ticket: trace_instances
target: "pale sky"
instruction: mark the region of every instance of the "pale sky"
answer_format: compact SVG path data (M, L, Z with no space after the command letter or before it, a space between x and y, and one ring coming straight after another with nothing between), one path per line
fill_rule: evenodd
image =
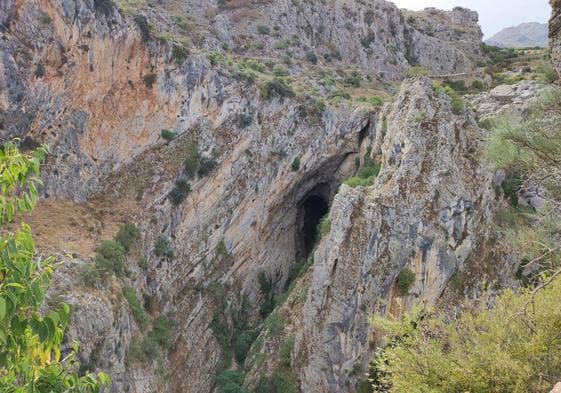
M456 6L460 6L478 11L479 15L479 22L485 35L486 39L506 27L514 26L526 22L537 22L544 23L548 21L551 11L548 0L390 0L401 8L406 8L412 10L418 10L428 7L433 7L441 9L451 9Z

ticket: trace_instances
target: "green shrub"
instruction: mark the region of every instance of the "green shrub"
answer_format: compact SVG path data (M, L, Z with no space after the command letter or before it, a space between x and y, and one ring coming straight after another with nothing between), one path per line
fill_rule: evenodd
M285 324L285 321L282 315L278 312L273 312L275 313L270 314L268 318L265 321L265 326L273 336L275 336L281 333L284 328Z
M230 256L225 243L225 239L223 238L222 238L215 248L215 255L217 259L221 261Z
M514 49L505 49L494 46L487 45L483 43L481 46L482 52L490 58L492 64L499 65L503 65L507 63L507 60L515 58L518 56Z
M148 261L146 257L142 256L138 259L137 263L140 269L146 270L148 267Z
M429 69L425 67L419 66L415 66L410 68L407 72L407 77L413 77L428 76L430 73Z
M466 110L466 103L464 99L457 93L453 90L447 90L446 92L450 97L452 100L452 112L457 115L459 115Z
M399 273L396 281L396 285L400 295L403 296L407 295L412 287L415 281L415 274L408 266Z
M299 157L295 157L291 164L291 170L293 171L297 171L299 170L301 165L301 161Z
M537 70L538 78L539 80L545 83L552 84L553 82L554 84L557 79L557 74L555 70L549 61L545 61L537 67L536 72Z
M561 377L561 343L559 328L561 324L561 278L555 277L543 288L520 290L518 294L506 289L489 307L489 302L464 302L457 313L448 313L417 307L397 320L376 317L373 321L375 329L386 334L386 344L373 362L373 367L386 385L392 386L392 392L548 392Z
M344 182L344 184L352 188L361 187L367 187L373 184L374 178L366 179L361 178L357 177L351 177Z
M242 69L247 68L254 71L262 73L266 73L267 69L265 65L255 60L251 59L246 61L242 64Z
M257 331L246 331L236 337L233 348L234 349L234 353L236 360L239 364L243 364L251 347L253 343L257 338L259 334Z
M258 25L257 26L257 31L262 35L270 35L271 31L270 27L269 27L265 25L260 24Z
M162 129L160 134L163 139L169 142L176 138L177 134L167 129Z
M146 87L150 89L152 89L152 88L154 84L157 80L157 75L154 73L149 73L143 77L143 81Z
M243 387L245 376L241 371L227 370L218 374L216 378L216 384L219 389L218 393L248 393Z
M442 82L443 86L445 86L449 87L453 90L460 93L464 93L467 92L467 88L464 81L462 80L446 80Z
M276 64L273 68L273 74L278 77L288 76L289 74L288 70L286 68L279 64Z
M286 97L293 97L294 93L291 87L282 80L277 78L272 80L267 81L261 88L261 93L265 99L270 99L276 96L283 98Z
M511 85L519 82L524 79L524 78L518 75L509 75L505 73L499 72L493 74L492 77L495 84L506 84Z
M113 11L115 6L112 0L94 0L94 7L96 11L101 13L105 15L110 15Z
M366 179L372 177L377 177L379 173L381 168L381 164L374 164L371 166L366 166L362 168L357 172L357 176L361 178Z
M416 114L415 118L415 122L420 123L426 120L428 115L427 114L427 113L423 111L423 112L418 111Z
M344 78L343 83L345 86L357 88L361 86L362 79L361 75L355 72L352 76L347 76L349 77Z
M150 332L145 335L142 341L143 349L148 360L152 360L161 356L161 353L157 338L155 335Z
M176 322L171 318L167 316L159 316L154 320L152 329L147 336L152 336L152 340L153 340L158 344L159 348L167 352L171 351L172 345L171 335L172 329L176 326Z
M162 257L168 259L172 259L174 258L174 254L171 248L170 242L166 237L162 235L157 240L155 244L154 251L155 255L159 257Z
M236 123L238 127L244 129L251 125L253 121L253 120L252 116L244 113L243 113L236 115Z
M133 317L136 323L141 331L145 331L148 327L149 321L148 317L143 307L138 298L134 289L130 287L124 287L122 290L123 295L127 301Z
M224 351L228 350L230 345L230 331L224 312L224 310L216 309L213 315L213 318L209 326L211 329L216 340L221 347Z
M357 384L356 393L375 393L372 387L372 386L371 382L367 379L363 379Z
M283 342L279 349L279 366L286 368L290 368L291 364L291 356L294 348L295 342L295 336L290 336Z
M91 287L95 287L101 285L102 279L100 272L95 264L89 263L84 265L80 269L80 274L83 281L86 286Z
M373 10L367 10L364 14L364 22L368 25L370 26L375 20L375 14Z
M358 170L357 175L346 180L344 184L352 188L359 187L365 187L369 186L373 184L381 169L381 164L365 160L366 165Z
M466 104L464 100L459 93L454 90L448 86L443 86L435 85L435 90L438 92L442 92L449 96L451 100L452 108L452 112L457 115L459 115L466 110Z
M485 85L483 81L479 80L474 80L476 81L473 81L470 87L473 90L477 91L481 91L485 89Z
M125 253L129 252L134 242L140 238L140 233L137 227L133 224L129 223L125 223L120 229L115 238L115 240L123 246Z
M295 377L289 372L281 370L276 370L271 376L267 377L263 377L259 379L254 390L254 393L298 393L298 388Z
M48 25L52 23L52 19L49 15L45 13L41 13L40 17L39 15L39 20L41 24L46 25Z
M41 78L44 76L45 76L46 71L45 67L42 63L38 63L35 71L35 75L37 78Z
M182 45L174 44L172 48L172 57L175 63L175 64L179 66L183 64L190 54L190 50Z
M305 53L305 59L309 62L313 64L317 64L318 60L318 58L316 54L312 51L309 51Z
M174 188L169 192L168 197L173 205L177 206L181 204L187 197L191 190L190 184L186 180L180 179L176 181Z
M142 15L137 15L134 17L134 21L139 29L141 34L142 39L147 43L150 39L151 35L150 30L151 32L151 29L146 17Z
M365 49L369 49L371 44L374 42L375 42L376 38L375 33L372 31L371 30L368 34L361 39L361 44L364 48Z
M509 200L511 205L514 207L518 206L518 194L523 184L523 180L521 176L517 172L513 170L509 170L506 174L505 178L501 184L501 187L505 197Z
M201 157L199 165L198 173L199 177L203 177L208 175L218 166L218 162L214 159L213 158Z
M144 363L147 359L147 355L145 354L144 347L142 341L135 337L130 343L128 349L126 353L127 362L137 362Z
M379 107L383 105L384 101L382 97L378 96L373 96L368 99L368 103L369 103L374 106Z
M289 39L285 39L280 41L275 44L275 49L285 50L289 48L291 44L290 40Z
M184 167L186 174L189 178L193 178L196 174L199 168L200 160L201 156L199 152L197 143L189 143L186 147L184 163Z
M479 120L479 122L478 123L480 127L485 129L488 130L492 130L495 126L495 119L493 118L486 118Z
M222 64L226 64L226 56L223 54L219 52L213 52L209 54L208 53L208 58L212 66L213 65Z
M331 220L328 216L324 216L320 221L318 225L318 231L317 231L319 238L320 239L330 233L331 229L331 224L332 224Z
M338 98L347 99L347 100L351 99L351 95L347 92L343 90L336 90L332 92L329 97L331 99Z
M101 241L101 245L96 250L97 254L95 258L95 265L97 270L105 274L114 273L119 277L124 277L125 248L120 243L111 240Z

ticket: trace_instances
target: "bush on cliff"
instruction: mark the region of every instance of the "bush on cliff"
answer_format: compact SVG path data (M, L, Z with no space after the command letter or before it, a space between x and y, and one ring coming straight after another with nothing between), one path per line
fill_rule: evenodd
M125 273L125 249L121 244L115 241L109 240L107 241L102 241L97 250L97 254L95 260L95 266L101 273L106 274L114 273L118 277L123 277Z
M125 223L120 229L115 238L115 241L122 245L126 253L128 253L136 240L140 239L140 233L137 227L133 224L129 223Z
M549 392L555 382L561 380L561 336L558 331L561 324L561 278L553 278L549 285L536 291L527 289L518 294L508 291L503 293L492 308L486 310L484 305L464 304L464 310L457 317L451 318L440 312L429 309L416 308L397 320L374 318L373 325L387 335L385 346L374 359L371 372L376 391L386 391L398 393L445 392L510 392L514 393Z

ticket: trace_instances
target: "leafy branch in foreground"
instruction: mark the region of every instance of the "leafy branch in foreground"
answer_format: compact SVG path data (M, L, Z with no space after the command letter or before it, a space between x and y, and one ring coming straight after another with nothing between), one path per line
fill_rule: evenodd
M99 393L102 387L110 382L106 374L78 376L79 365L75 358L78 346L75 342L69 355L62 356L61 347L65 329L69 324L70 310L69 305L62 303L44 312L45 294L50 285L55 264L53 258L42 259L35 256L35 246L30 227L23 222L19 231L11 234L4 225L11 222L20 214L32 211L38 198L37 187L40 183L39 176L40 164L44 161L49 149L44 145L29 155L21 153L14 144L9 142L0 147L0 226L3 230L0 236L0 391L7 393L47 392L51 393Z

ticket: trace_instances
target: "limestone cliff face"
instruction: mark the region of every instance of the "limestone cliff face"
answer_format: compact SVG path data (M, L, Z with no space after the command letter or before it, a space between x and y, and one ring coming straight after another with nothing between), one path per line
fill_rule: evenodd
M240 327L253 331L263 327L263 304L295 285L280 311L289 319L281 334L296 337L291 365L302 392L353 392L373 350L374 339L366 321L369 313L379 310L397 312L401 306L395 298L394 279L404 266L411 266L418 278L413 293L432 302L439 297L453 273L463 269L486 236L486 215L492 212L491 176L475 159L480 129L468 113L453 114L448 98L434 92L428 79L410 80L385 111L351 101L324 105L321 87L312 77L336 66L356 69L382 84L401 77L411 65L422 64L438 74L471 70L481 35L474 14L462 9L440 14L445 24L469 26L468 39L451 35L452 27L428 34L422 14L409 22L393 4L378 0L365 5L358 1L295 2L193 1L163 1L151 8L132 9L128 1L118 2L121 12L109 1L7 0L0 3L0 131L3 138L22 136L25 148L44 141L53 147L45 173L44 200L30 220L43 251L73 254L58 276L52 296L61 296L75 306L70 336L83 342L81 357L87 367L107 370L113 378L112 392L212 392L216 373L232 356L230 345ZM136 222L142 236L133 253L127 256L127 276L92 286L85 285L80 274L100 240L111 238L123 221ZM123 287L132 287L150 307L150 318L171 314L175 320L172 348L162 361L131 359L131 342L143 335L122 295ZM258 70L250 74L234 66L247 59L279 62L289 51L292 61L286 67L296 87L292 93ZM308 205L330 210L331 230L315 250L313 266L295 280L314 243L308 221ZM274 359L258 362L281 343L264 331L246 364L249 386L272 369ZM341 184L366 157L382 163L381 174L372 187L352 189ZM188 182L191 190L184 202L174 204L169 196L178 181ZM208 164L205 171L188 171L184 162L195 159ZM154 251L159 238L167 241L174 258ZM170 142L161 139L160 131L167 128L178 135ZM263 279L270 288L265 294Z
M416 12L403 10L403 14L408 24L415 29L417 43L412 46L412 56L421 64L429 67L437 75L464 72L472 70L474 64L467 67L463 64L474 63L484 58L481 49L482 32L478 24L478 13L461 7L456 7L450 11L444 11L431 8ZM444 42L449 43L459 50L452 56L444 51L446 46L440 45ZM439 48L440 53L433 55L433 48Z
M483 132L469 113L453 114L447 97L434 92L430 80L416 79L404 83L395 101L382 115L386 119L369 135L373 144L372 155L382 162L382 171L372 187L353 189L343 185L335 197L330 211L331 231L321 241L313 256L314 263L308 278L305 300L296 303L289 297L289 307L281 311L291 316L285 339L291 332L297 337L292 362L300 366L297 371L303 392L331 392L354 391L357 382L362 379L376 345L376 335L368 323L369 315L376 312L399 314L405 305L415 299L433 303L439 299L452 276L469 268L470 260L485 241L493 213L494 197L492 174L477 159L479 147L477 141ZM408 267L415 273L416 281L409 295L401 303L395 286L398 273ZM279 338L267 336L264 347L271 355L278 351ZM301 290L295 289L294 297L302 296Z
M557 0L549 0L552 8L552 14L551 18L549 22L549 46L552 60L553 64L557 71L558 75L561 73L561 2Z

